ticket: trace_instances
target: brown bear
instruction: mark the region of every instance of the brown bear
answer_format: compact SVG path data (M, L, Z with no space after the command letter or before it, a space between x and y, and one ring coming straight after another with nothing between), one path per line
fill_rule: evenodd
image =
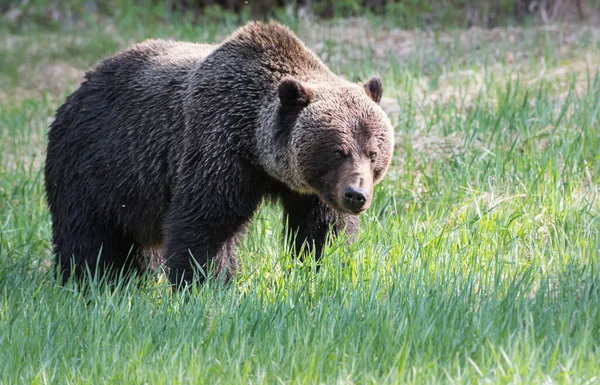
M164 260L172 284L189 283L198 267L229 278L238 265L235 253L236 239L265 197L279 198L297 251L306 244L319 258L328 232L353 234L357 229L357 217L370 206L374 185L382 179L392 158L393 126L378 104L382 95L382 83L378 76L359 86L334 75L286 26L253 22L238 30L219 45L206 45L158 40L150 40L133 46L99 63L85 75L85 80L58 110L49 132L45 174L46 192L52 220L53 242L57 264L65 281L74 273L78 278L88 269L94 274L117 268L133 272L144 267L149 257Z

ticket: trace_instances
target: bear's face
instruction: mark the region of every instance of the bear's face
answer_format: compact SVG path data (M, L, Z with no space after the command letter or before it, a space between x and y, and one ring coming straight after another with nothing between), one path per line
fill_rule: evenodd
M337 88L330 85L310 87L290 78L281 81L279 88L279 95L284 114L288 113L288 119L293 119L290 136L291 165L295 172L294 178L305 192L315 193L328 205L344 213L357 215L368 209L372 200L374 185L382 179L391 161L393 146L393 129L388 118L377 104L381 100L382 86L380 78L373 78L363 86L348 84L340 84Z

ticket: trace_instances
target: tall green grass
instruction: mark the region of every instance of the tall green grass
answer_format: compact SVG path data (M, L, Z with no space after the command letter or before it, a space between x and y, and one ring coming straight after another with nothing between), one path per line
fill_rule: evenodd
M42 171L46 131L55 110L75 83L62 92L36 94L24 81L35 74L19 72L17 61L33 53L31 61L40 67L59 59L81 68L135 39L151 36L215 39L223 33L216 27L198 30L174 24L110 34L102 31L81 32L78 40L61 31L54 35L25 34L22 44L10 50L14 58L4 62L5 99L0 105L0 384L166 384L203 383L480 384L592 384L600 382L600 222L599 218L600 136L600 82L597 66L571 67L581 55L598 64L598 43L592 35L587 42L575 41L566 54L542 31L523 34L529 40L471 51L460 43L435 43L428 56L416 51L403 62L393 56L384 63L367 56L354 62L343 60L347 45L339 45L333 36L324 53L333 69L352 79L380 71L386 81L386 97L395 98L396 154L387 179L377 187L372 208L362 217L362 231L358 240L347 248L339 238L326 249L321 270L315 274L313 262L294 262L280 236L284 229L279 206L262 206L237 251L243 267L233 284L226 288L211 282L186 294L171 294L162 275L149 283L123 282L112 291L93 284L86 294L72 286L60 287L53 278L49 218L44 199ZM519 67L502 62L504 51L521 49L524 56ZM539 71L538 55L546 55L543 77ZM66 43L54 47L45 43L55 38ZM474 91L470 84L476 79L483 85Z

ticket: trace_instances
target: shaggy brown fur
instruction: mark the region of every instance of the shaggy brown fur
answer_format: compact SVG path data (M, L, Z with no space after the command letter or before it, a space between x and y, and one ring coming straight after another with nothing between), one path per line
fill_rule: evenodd
M66 281L73 270L78 277L85 269L140 268L150 253L166 261L172 283L189 282L197 265L228 277L236 270L235 241L265 196L281 199L290 232L296 235L296 248L308 242L319 258L328 231L355 233L358 215L369 207L373 185L384 176L392 156L392 126L378 104L383 86L377 77L362 85L353 84L336 76L286 28L278 24L250 23L217 46L152 40L134 46L106 60L87 73L85 80L60 108L50 130L45 174L47 197L53 221L53 237L56 259Z

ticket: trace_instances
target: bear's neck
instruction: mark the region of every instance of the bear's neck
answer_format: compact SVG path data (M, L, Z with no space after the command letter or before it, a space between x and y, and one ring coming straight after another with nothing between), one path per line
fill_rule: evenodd
M303 179L300 174L298 166L294 161L292 154L291 143L291 133L293 122L282 121L280 111L280 105L276 94L263 104L259 118L259 123L256 132L256 141L258 160L262 168L269 176L282 183L292 190L304 194L314 194L313 190Z

